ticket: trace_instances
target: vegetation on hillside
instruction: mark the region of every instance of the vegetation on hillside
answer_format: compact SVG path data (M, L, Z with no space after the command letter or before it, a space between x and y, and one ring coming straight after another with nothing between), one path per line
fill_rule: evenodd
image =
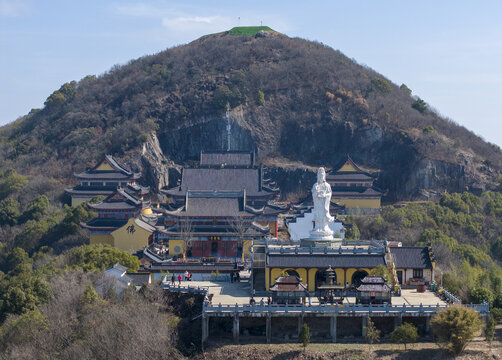
M497 192L487 192L479 196L466 192L464 193L443 194L439 202L408 203L400 205L383 207L381 216L371 218L359 216L348 217L347 221L356 224L362 238L374 238L401 241L404 246L432 244L432 248L436 261L436 281L460 297L463 301L480 303L485 300L497 308L502 308L502 242L502 194Z

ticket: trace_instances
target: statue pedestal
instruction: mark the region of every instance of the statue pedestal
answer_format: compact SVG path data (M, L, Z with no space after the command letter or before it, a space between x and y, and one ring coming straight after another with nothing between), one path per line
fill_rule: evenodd
M301 239L301 243L300 246L305 247L328 248L338 248L342 243L342 239L335 239L333 236L333 231L329 229L330 230L320 230L318 229L310 231L310 238Z
M332 249L335 248L339 248L342 244L342 239L339 239L331 237L331 239L321 239L309 238L301 239L300 244L301 247L324 248L328 248Z

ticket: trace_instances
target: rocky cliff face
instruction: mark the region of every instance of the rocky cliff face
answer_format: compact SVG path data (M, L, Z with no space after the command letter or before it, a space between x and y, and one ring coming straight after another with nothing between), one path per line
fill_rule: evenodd
M485 190L490 182L490 176L483 177L476 171L473 158L464 158L462 163L454 163L426 158L417 151L409 137L401 133L385 132L376 124L356 126L352 123L344 122L309 128L292 121L280 127L265 129L260 123L271 123L270 119L253 119L242 107L231 112L231 150L258 150L258 161L266 165L268 176L279 185L283 193L283 197L294 199L308 192L315 179L315 168L319 166L330 168L348 153L361 166L378 175L377 186L389 192L383 201L387 202L416 199L434 199L445 191L455 192ZM174 180L182 164L196 165L202 150L226 149L227 139L225 119L223 115L198 120L192 125L158 132L159 142L154 135L143 147L142 162L146 172L145 178L156 190L169 184L169 172ZM167 162L165 155L176 162Z

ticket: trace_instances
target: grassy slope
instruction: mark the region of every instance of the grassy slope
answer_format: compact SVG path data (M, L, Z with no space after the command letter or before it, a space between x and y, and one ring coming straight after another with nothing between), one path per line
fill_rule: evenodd
M253 36L257 34L258 32L263 31L274 31L274 30L267 26L243 26L241 27L236 27L232 28L229 32L230 35L239 36Z

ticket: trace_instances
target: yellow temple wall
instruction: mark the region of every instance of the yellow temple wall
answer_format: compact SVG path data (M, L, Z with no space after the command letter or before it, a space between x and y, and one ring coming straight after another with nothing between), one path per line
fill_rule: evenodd
M275 280L285 271L289 270L293 270L297 272L302 279L302 284L306 285L309 292L315 291L315 278L316 272L320 270L324 272L325 268L307 268L309 269L301 268L265 268L265 282L266 290L269 291L271 286L275 285ZM365 271L369 274L371 269L367 268L347 268L346 270L342 268L333 268L336 274L337 279L336 280L337 284L344 286L347 281L352 286L352 277L355 272L360 271Z
M341 168L336 171L343 172L351 172L358 171L355 167L348 162L346 162Z
M89 242L91 244L89 245L98 244L102 244L107 245L114 246L114 240L112 235L92 235L91 233L90 238Z
M381 200L379 199L340 199L336 197L336 194L333 194L332 201L344 206L347 208L373 208L377 209L381 207Z
M183 254L183 248L184 244L183 240L169 240L169 254L172 255L178 255ZM179 247L179 251L175 251L176 246L177 247Z
M243 250L244 256L249 256L251 254L250 249L252 246L252 240L244 240L243 243Z
M273 286L275 283L277 278L284 272L285 272L289 270L293 270L297 272L302 280L302 284L307 285L307 270L304 268L272 268L271 271L270 281L270 285L268 286ZM269 290L269 288L266 289Z
M115 170L108 162L104 161L96 168L96 170L105 171L113 171Z
M114 246L119 250L128 252L133 253L144 248L144 247L148 246L148 237L153 233L142 228L135 223L134 218L131 218L125 225L111 233L114 239ZM134 232L130 232L126 229L130 226L134 226Z

